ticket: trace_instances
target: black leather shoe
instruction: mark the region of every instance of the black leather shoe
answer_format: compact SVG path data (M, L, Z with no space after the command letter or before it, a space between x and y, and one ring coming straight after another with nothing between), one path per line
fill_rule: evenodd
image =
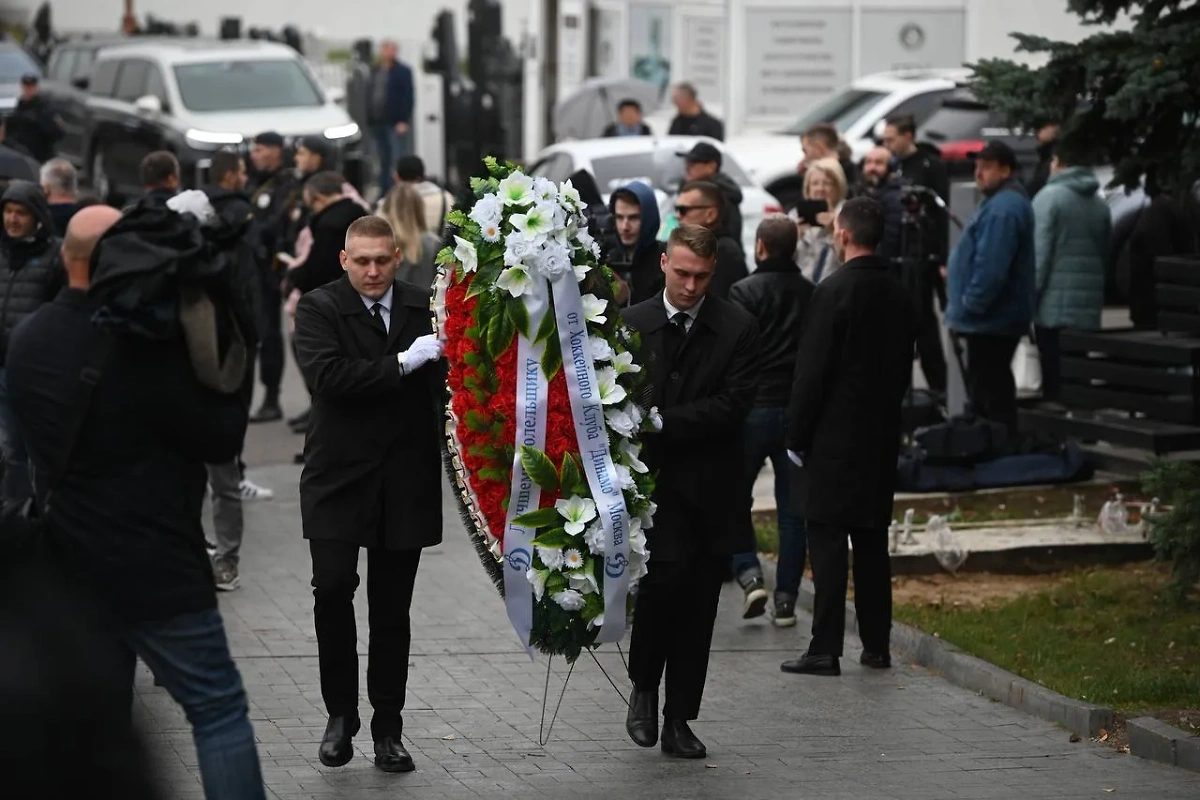
M277 421L283 418L283 413L278 404L268 403L264 402L257 411L250 415L249 420L250 423L261 423Z
M392 773L413 772L415 768L413 760L398 738L387 737L375 743L375 764L382 771Z
M890 653L876 653L867 651L863 651L860 662L863 666L874 669L887 669L891 667Z
M642 747L653 747L658 741L659 736L658 721L658 696L656 691L642 691L634 688L630 695L626 726L627 732L634 743Z
M707 753L705 745L694 735L686 721L666 719L664 723L662 735L661 748L663 753L679 758L692 759L700 759L705 757Z
M327 767L341 767L350 761L353 755L352 737L360 730L360 720L356 715L352 718L344 715L339 715L330 717L325 734L319 749L319 760Z
M783 662L780 667L781 671L788 673L827 676L840 676L839 658L835 656L812 654L807 652L798 659Z

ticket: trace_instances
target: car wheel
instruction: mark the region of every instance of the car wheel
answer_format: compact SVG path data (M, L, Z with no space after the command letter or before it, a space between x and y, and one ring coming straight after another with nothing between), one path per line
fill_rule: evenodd
M110 202L112 187L106 171L104 152L98 148L93 155L90 173L90 179L93 191L104 202Z

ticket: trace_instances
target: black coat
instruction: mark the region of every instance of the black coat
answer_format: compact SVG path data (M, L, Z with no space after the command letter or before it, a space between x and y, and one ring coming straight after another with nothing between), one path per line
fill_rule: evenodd
M44 194L36 184L15 180L3 194L0 207L10 202L22 205L31 210L39 226L31 238L20 240L13 239L0 224L0 328L0 364L10 336L15 327L42 305L54 299L57 293L65 284L65 273L59 254L61 241L54 233L54 225Z
M724 140L724 126L721 120L709 114L703 109L695 116L686 116L678 113L674 118L668 131L669 135L706 136L718 140Z
M669 323L661 295L624 310L623 320L641 334L641 357L647 369L652 396L648 404L660 408L664 427L660 433L647 436L643 452L646 463L658 475L654 498L658 506L654 527L647 532L652 561L675 561L697 551L715 555L730 555L751 550L755 545L740 515L745 513L742 482L731 478L731 469L740 474L743 457L743 423L752 405L760 345L755 320L740 308L718 297L707 296L674 364L667 361L664 330Z
M42 164L55 156L55 144L63 137L63 132L47 99L39 94L27 100L23 99L18 102L7 123L6 135L22 145L34 159Z
M728 299L730 288L749 274L746 264L745 255L740 241L725 233L718 233L716 268L708 289L708 295Z
M0 144L0 180L24 180L36 184L39 180L39 164L21 150L4 144Z
M343 541L366 547L384 546L392 550L428 548L442 541L442 436L444 363L427 365L403 377L395 355L408 349L418 336L433 333L429 290L399 281L394 283L390 333L385 337L347 277L305 295L297 307L294 339L297 363L312 394L312 419L304 447L305 463L300 486L304 538Z
M247 191L254 215L259 226L262 246L273 260L275 252L290 252L294 242L294 234L289 238L289 232L293 231L291 213L298 202L302 205L303 186L293 170L282 168L271 173L257 175L247 186Z
M359 203L348 197L334 202L312 217L309 226L312 230L313 239L311 248L304 262L289 270L288 279L292 286L305 294L336 280L344 273L340 263L340 253L344 248L346 232L351 224L368 213Z
M810 522L857 528L886 528L891 519L901 424L901 403L911 378L917 321L909 292L892 274L886 261L873 256L853 259L816 287L803 329L787 423L787 448L803 456L804 468L792 469L792 510Z
M614 122L606 126L602 134L602 138L607 138L620 137L621 135L618 123ZM653 130L644 122L640 124L640 133L637 135L645 136L649 136L653 135Z
M755 381L756 391L755 408L786 408L790 397L802 324L815 288L814 284L803 276L797 264L789 257L760 262L755 272L733 285L728 298L757 320L761 349L759 368Z

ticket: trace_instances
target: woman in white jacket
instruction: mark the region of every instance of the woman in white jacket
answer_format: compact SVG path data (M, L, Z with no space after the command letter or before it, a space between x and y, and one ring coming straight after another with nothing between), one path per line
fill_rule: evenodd
M803 275L814 283L818 283L830 275L841 265L832 246L832 232L834 221L847 195L847 180L838 159L830 157L817 160L807 165L804 182L804 197L809 200L825 200L830 210L818 214L816 226L798 221L799 239L796 254L796 259Z

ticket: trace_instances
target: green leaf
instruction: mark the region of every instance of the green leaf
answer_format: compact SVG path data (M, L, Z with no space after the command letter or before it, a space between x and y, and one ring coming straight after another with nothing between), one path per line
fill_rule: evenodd
M511 298L505 303L506 312L515 329L524 336L528 337L530 322L528 312L521 298Z
M548 530L536 537L533 542L536 546L556 548L566 548L574 543L571 536L566 533L564 528L560 526Z
M565 590L568 585L568 580L561 572L552 572L547 580L546 587L547 594L553 594ZM551 608L562 613L562 609L552 603Z
M493 319L487 330L487 350L493 359L498 358L511 344L516 332L515 326L506 314L502 314Z
M542 528L553 524L562 519L554 507L547 507L528 512L517 517L514 522L519 525L531 528Z
M470 185L472 192L479 196L487 193L487 179L476 177L470 177Z
M465 414L464 421L468 429L477 432L482 432L487 430L490 422L482 413L475 409L471 409Z
M460 228L465 227L469 221L469 219L466 213L460 209L456 209L449 212L446 217L446 221L452 226Z
M552 339L547 341L541 365L547 381L552 380L562 365L562 360L560 346L558 341Z
M466 296L467 299L473 298L484 293L493 288L503 268L503 263L498 264L486 264L479 266Z
M457 260L454 255L454 247L444 247L438 254L436 258L436 264L441 265L456 263Z
M484 480L494 481L504 483L509 481L509 471L493 467L488 467L480 470L479 477Z
M531 446L521 445L519 449L520 455L520 462L527 475L542 489L552 492L558 489L558 474L553 464L543 451Z
M563 496L586 496L586 490L583 485L583 480L575 459L571 453L564 453L560 475L560 483Z
M557 332L555 315L551 309L547 309L538 328L533 342L540 343L550 340Z

